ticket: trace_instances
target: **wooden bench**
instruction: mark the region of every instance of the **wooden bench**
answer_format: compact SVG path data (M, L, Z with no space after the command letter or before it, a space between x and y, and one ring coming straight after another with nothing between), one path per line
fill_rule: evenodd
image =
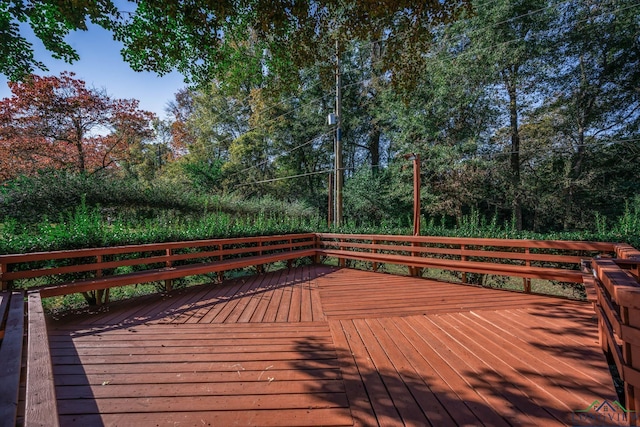
M24 295L20 290L0 293L0 321L2 340L0 344L0 426L16 425L18 417L19 394L25 322L24 318L25 314Z
M40 288L41 297L49 297L65 295L75 293L150 282L171 280L179 278L212 273L283 261L287 261L305 257L312 257L316 254L314 249L304 249L270 254L253 256L235 259L204 263L200 263L146 270L132 273L115 275L71 282Z
M591 261L596 296L595 310L598 319L599 341L604 352L609 354L616 365L620 378L624 383L625 408L633 413L637 413L640 409L640 283L631 270L623 268L633 266L624 262L621 267L618 259L595 259ZM626 256L636 262L640 262L640 253L636 252ZM638 425L638 419L634 414L631 425Z
M589 278L581 268L583 259L590 260L594 254L614 254L615 248L613 243L569 241L439 237L435 236L354 235L330 233L318 233L318 255L339 259L339 265L344 266L347 259L368 262L372 262L374 272L380 264L392 264L408 266L410 275L420 276L421 269L430 268L457 272L461 272L461 283L468 283L467 273L521 277L523 281L523 292L531 292L531 279L539 279L572 283L583 283ZM593 300L595 295L588 279L585 288L589 299Z
M22 424L26 426L58 426L58 419L51 360L45 320L40 297L37 292L29 293L26 314L25 312L24 291L5 291L0 294L0 427ZM24 400L24 414L19 410L20 398L21 377L25 377L26 393ZM23 360L26 360L26 375L23 375ZM25 313L27 318L25 328ZM25 331L27 336L25 346Z
M458 260L400 255L377 253L372 253L330 249L319 249L318 254L326 256L372 262L397 264L421 268L433 268L465 272L511 276L527 278L534 278L575 283L583 283L582 271L556 268L551 268L494 263L468 261L462 262Z
M316 235L312 233L300 234L176 242L73 250L0 256L0 281L4 289L11 289L14 281L41 278L51 284L29 288L38 290L43 298L83 292L90 303L101 304L103 299L108 302L108 290L114 287L164 281L166 290L171 291L173 279L218 272L219 280L223 279L222 272L254 266L261 272L265 264L286 261L289 266L293 260L315 256ZM74 275L81 278L59 282L64 275ZM131 272L121 272L123 268L139 270Z

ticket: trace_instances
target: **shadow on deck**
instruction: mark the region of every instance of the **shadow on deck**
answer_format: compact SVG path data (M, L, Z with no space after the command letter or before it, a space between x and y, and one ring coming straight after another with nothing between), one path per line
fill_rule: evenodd
M202 286L160 297L156 295L110 305L107 312L79 315L49 322L49 336L61 425L434 425L602 425L602 419L579 418L574 411L587 409L595 400L614 402L616 398L609 370L598 341L595 316L590 304L533 295L442 283L436 281L321 266L308 266L230 281L220 286ZM611 425L624 424L613 418Z

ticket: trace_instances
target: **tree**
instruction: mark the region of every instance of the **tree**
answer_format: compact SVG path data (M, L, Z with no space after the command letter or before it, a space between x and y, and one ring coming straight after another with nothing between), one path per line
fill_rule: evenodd
M100 90L87 88L84 81L75 78L73 73L64 72L58 77L41 77L32 75L24 83L10 83L13 96L0 101L0 159L4 180L18 174L45 168L69 168L81 173L85 173L116 166L129 157L130 147L142 143L144 139L152 137L151 121L155 116L151 113L138 109L138 100L112 99Z
M611 141L622 141L640 133L640 44L637 36L640 31L640 21L638 17L638 5L628 5L613 0L601 1L568 1L562 9L555 24L558 34L556 48L550 52L548 63L557 65L552 68L552 78L548 79L548 102L536 111L539 116L554 123L550 138L555 142L553 148L563 154L557 159L563 163L562 172L559 176L561 198L557 203L564 208L562 225L565 229L575 226L579 217L591 203L580 204L579 197L594 191L595 177L601 173L589 169L590 154L600 151L600 147Z
M393 0L340 2L328 1L285 1L253 0L245 2L223 1L216 2L140 0L135 12L118 23L116 35L125 45L124 58L136 70L146 70L164 73L176 69L197 82L207 82L215 77L222 81L228 81L240 76L266 74L276 81L296 81L297 70L325 60L333 52L333 42L338 34L345 40L378 40L399 32L412 34L414 43L406 44L396 43L383 59L387 69L401 66L406 62L397 60L399 53L410 50L424 38L428 38L430 25L454 19L467 2L463 0L446 2L435 0L417 3L410 0Z
M326 44L339 28L345 39L375 40L396 32L410 32L414 42L408 45L399 44L383 59L388 67L400 67L405 61L397 61L397 52L409 50L428 34L428 27L434 22L444 22L453 19L466 4L465 0L443 2L435 0L417 3L411 0L355 1L342 5L333 1L290 1L252 0L241 2L228 0L211 2L191 0L138 0L126 2L122 13L112 0L84 0L71 2L67 0L1 0L0 6L0 72L16 82L38 69L46 71L46 66L34 57L33 46L28 42L20 23L27 23L54 57L70 62L78 60L78 54L63 38L72 31L87 30L87 20L115 33L114 37L126 44L122 54L135 70L148 70L163 74L176 69L197 82L207 84L214 76L228 80L234 75L265 71L283 80L292 80L298 69L317 62L319 55L326 55Z
M13 81L18 81L33 73L36 69L47 71L46 65L35 59L32 44L28 42L22 32L21 23L28 23L34 33L41 41L54 58L62 59L69 63L79 59L77 52L70 45L64 41L64 37L72 31L77 30L87 30L87 18L92 22L108 29L112 29L119 15L117 9L111 0L87 0L77 1L55 0L0 0L0 72Z

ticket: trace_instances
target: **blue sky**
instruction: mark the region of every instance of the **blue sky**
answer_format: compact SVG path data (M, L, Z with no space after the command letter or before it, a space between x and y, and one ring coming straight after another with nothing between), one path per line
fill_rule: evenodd
M181 75L177 71L159 78L155 73L141 72L135 72L123 61L120 53L121 43L114 41L111 34L100 27L90 24L88 31L78 31L70 34L65 40L79 53L80 60L72 64L52 58L45 49L41 42L33 35L27 25L21 25L21 27L28 39L34 46L36 59L42 62L49 68L49 72L35 71L40 75L58 75L63 71L71 71L76 73L76 77L85 81L87 86L105 89L108 94L114 98L136 99L140 101L140 108L156 113L161 119L166 117L165 108L166 104L173 99L175 93L181 88L186 86ZM0 74L0 99L12 96L7 84L7 78Z

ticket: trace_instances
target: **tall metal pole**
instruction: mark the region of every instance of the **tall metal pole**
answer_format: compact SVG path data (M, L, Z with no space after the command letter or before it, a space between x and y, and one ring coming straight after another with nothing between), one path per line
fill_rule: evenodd
M330 228L333 224L334 212L334 204L333 197L334 185L333 172L330 172L328 176L328 214L327 223Z
M413 216L414 230L414 236L420 235L420 212L421 208L420 203L420 157L417 153L413 155L413 175L414 197L414 212Z
M342 120L341 103L342 103L341 88L340 52L338 38L336 41L336 100L335 113L337 117L334 152L335 166L334 164L335 176L335 205L334 224L337 228L342 224L343 190L343 169L341 124Z

